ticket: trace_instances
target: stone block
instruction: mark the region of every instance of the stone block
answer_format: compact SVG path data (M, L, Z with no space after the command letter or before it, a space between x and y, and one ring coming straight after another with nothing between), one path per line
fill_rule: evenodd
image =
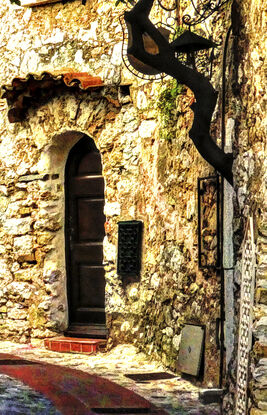
M32 236L28 235L24 235L26 236L22 236L15 238L14 239L14 248L16 257L19 263L20 262L34 262L35 260L35 256L33 250L33 243Z
M121 50L122 46L122 42L118 42L120 43L115 44L113 48L111 59L111 64L117 66L121 65L122 61L122 55Z
M262 236L258 236L257 240L258 250L259 250L265 253L267 252L267 238Z
M42 309L38 309L38 307L34 304L30 306L28 316L29 325L33 328L35 329L39 329L44 326L45 322L46 324L46 319L44 316L44 312ZM40 336L35 336L38 337Z
M20 333L22 334L26 333L24 332L29 329L29 324L27 321L23 320L14 320L8 319L10 320L6 320L7 327L11 328L10 329L10 331L14 332L15 331Z
M32 282L32 269L22 269L24 270L19 270L14 273L15 280L19 282Z
M26 175L19 177L18 181L21 182L32 182L30 181L40 180L45 181L49 179L49 175L47 174L34 174L30 175Z
M45 252L40 249L36 249L34 256L35 254L35 260L39 265L43 262L46 255L46 252Z
M12 280L12 275L9 269L7 261L5 259L1 259L0 257L0 279L6 280L5 281L6 284Z
M16 320L26 320L27 318L28 313L27 309L24 308L19 306L20 305L16 305L11 308L11 309L8 313L8 318Z
M261 358L255 368L252 374L253 378L256 380L257 384L261 385L262 386L267 387L267 375L266 377L267 371L267 358Z
M255 320L259 321L262 318L267 316L267 311L266 306L261 304L257 304L254 308L254 314ZM257 323L254 324L257 325Z
M256 291L256 301L261 304L267 305L267 288L258 288Z
M33 209L30 207L23 207L19 209L19 214L22 216L28 216L32 213Z
M27 263L33 263L37 262L35 260L35 254L33 253L29 253L31 254L27 254L19 255L17 259L19 263L24 263L26 267L27 265Z
M179 350L180 347L181 335L175 335L172 340L173 347L177 350Z
M267 412L267 401L259 401L258 404L259 409L264 410L266 414Z
M256 322L253 328L253 333L255 337L259 339L263 339L267 337L267 316L263 316L265 317L261 317L259 321Z
M168 337L173 337L173 329L170 327L166 327L165 332Z
M261 342L257 341L254 346L253 349L253 353L256 359L263 358L267 358L267 341L265 342Z
M0 213L2 213L6 211L9 201L7 197L3 196L0 196Z
M32 332L32 338L40 339L44 339L50 337L56 336L59 333L51 332L50 330L38 329L32 329L31 334Z
M17 254L22 255L27 255L32 253L33 245L33 237L29 235L24 235L26 236L15 237L14 240L14 249L15 249Z
M24 191L16 191L14 194L10 195L10 201L13 202L21 200L24 200L26 197L26 192Z
M263 219L259 222L258 227L259 225L259 231L260 235L262 235L266 237L267 237L267 220L264 219L266 218L261 218Z
M152 120L146 120L142 122L139 128L139 134L142 139L147 138L152 138L154 134L156 127L156 121Z
M23 282L13 282L9 284L8 289L8 295L11 296L9 295L27 300L30 299L30 298L32 294L32 288L30 284Z
M4 196L8 196L8 190L6 186L2 185L0 185L0 193L4 195Z
M138 288L135 286L133 286L129 288L128 293L129 298L133 301L134 301L138 300L139 296Z
M104 212L105 215L108 216L116 216L120 215L121 207L119 203L117 202L112 202L108 203L109 202L105 203Z
M46 230L52 231L56 231L60 229L61 227L61 219L60 215L53 215L53 218L51 214L49 218L40 219L35 222L34 227L35 230L45 231Z
M257 268L256 272L256 276L257 278L266 279L267 281L267 265L265 264L260 264Z
M143 109L147 108L148 104L146 95L143 91L139 90L137 93L136 102L137 107L142 110Z
M51 299L50 296L48 300L45 300L38 305L38 309L42 310L47 311L50 309L51 305Z
M258 402L259 401L266 401L267 403L267 388L257 388L252 391L253 397L254 400Z
M256 408L252 408L250 412L250 415L266 415L266 411L264 409L263 411L259 409Z
M267 263L267 255L266 253L262 251L263 252L258 252L257 257L257 261L259 265L263 264L266 265Z
M4 222L3 227L6 232L11 235L24 235L31 231L31 226L32 220L29 216L24 218L16 218L8 219Z
M123 116L123 120L122 120L124 125L127 126L133 124L136 126L135 129L139 126L138 114L135 108L133 107L131 108L124 112ZM127 127L125 130L126 131L130 131Z
M263 279L258 279L257 282L257 287L259 288L263 288L267 289L267 280Z

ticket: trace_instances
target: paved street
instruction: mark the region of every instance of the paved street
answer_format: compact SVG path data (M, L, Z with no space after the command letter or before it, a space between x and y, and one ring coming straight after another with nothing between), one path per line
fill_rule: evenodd
M9 353L22 358L79 370L91 375L101 376L135 393L172 415L220 415L220 410L218 404L204 405L199 402L199 389L179 376L171 379L137 382L125 377L125 373L141 373L167 371L159 363L149 360L143 353L139 353L136 348L130 345L121 345L106 353L100 353L93 355L72 354L53 352L41 347L34 347L30 345L21 345L9 342L0 342L1 353ZM0 413L4 415L21 414L52 414L61 414L55 408L52 403L41 394L34 391L19 381L11 378L4 374L0 374Z
M60 412L53 407L52 403L48 400L41 394L35 391L23 383L4 374L0 374L0 414L13 415L17 414L30 415L60 415Z

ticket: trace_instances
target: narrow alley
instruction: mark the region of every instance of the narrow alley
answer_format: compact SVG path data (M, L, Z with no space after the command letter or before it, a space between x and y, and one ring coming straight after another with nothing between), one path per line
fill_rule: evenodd
M267 415L267 220L266 197L267 170L266 143L266 0L1 0L0 5L0 399L0 415Z

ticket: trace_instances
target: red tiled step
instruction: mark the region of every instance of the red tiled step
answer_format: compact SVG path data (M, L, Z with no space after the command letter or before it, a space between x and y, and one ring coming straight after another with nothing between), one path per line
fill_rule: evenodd
M105 349L106 344L106 340L100 339L91 339L79 338L61 337L56 338L45 339L44 343L46 348L52 351L61 352L92 354Z

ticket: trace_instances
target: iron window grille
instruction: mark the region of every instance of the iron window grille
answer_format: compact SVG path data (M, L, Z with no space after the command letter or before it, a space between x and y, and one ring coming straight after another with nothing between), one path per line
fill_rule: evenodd
M132 221L124 221L118 222L118 246L117 269L117 273L122 277L137 277L140 275L141 267L141 256L142 236L143 222L134 220Z

